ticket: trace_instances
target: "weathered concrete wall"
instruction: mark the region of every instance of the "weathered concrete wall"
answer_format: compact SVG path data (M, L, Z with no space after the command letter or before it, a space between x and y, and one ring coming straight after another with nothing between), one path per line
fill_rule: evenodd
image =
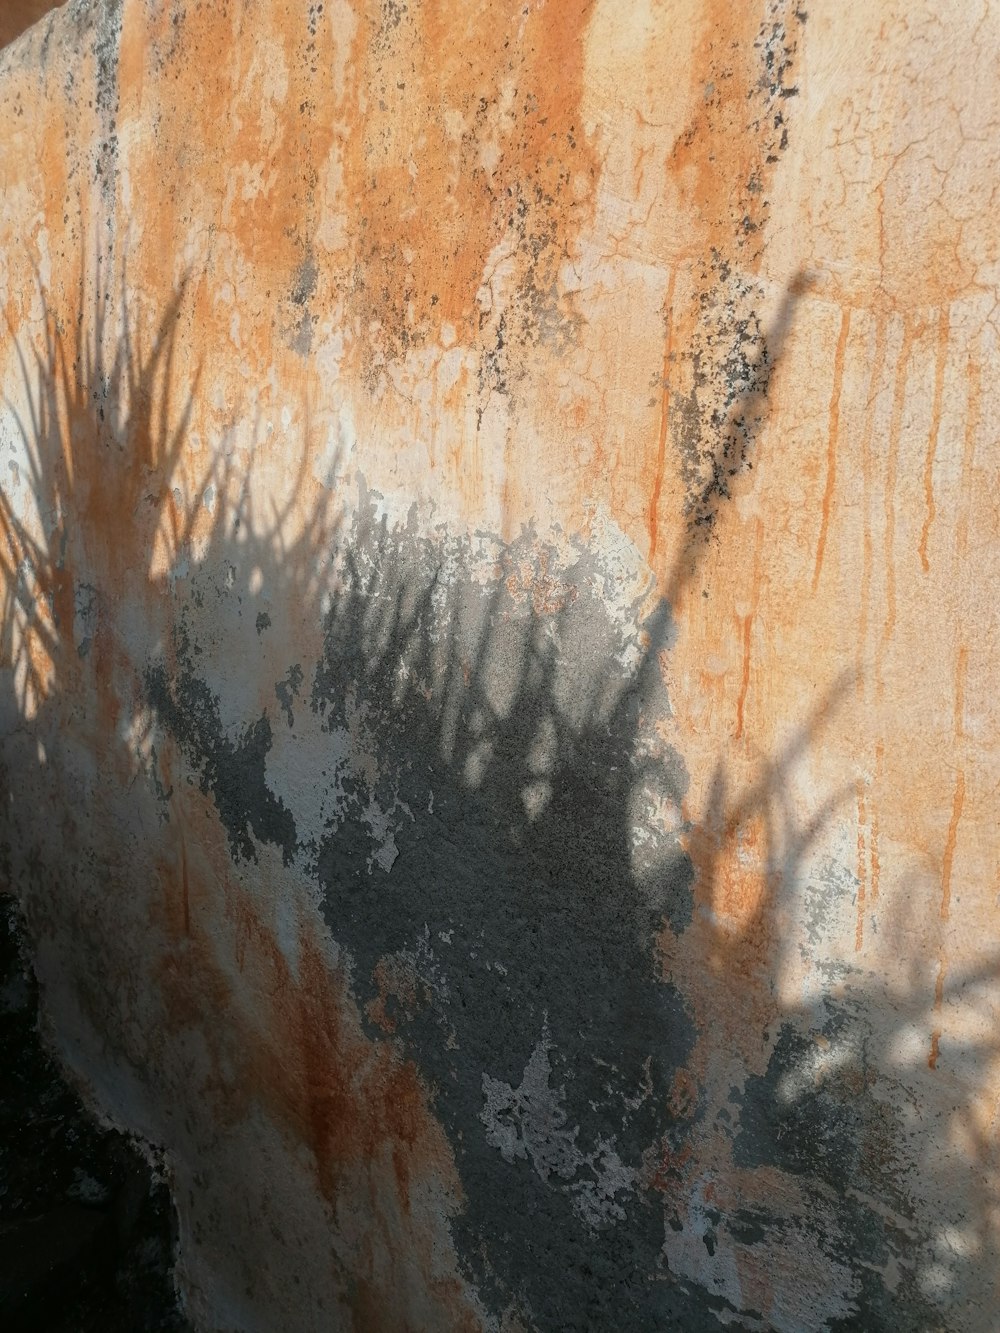
M998 1293L998 789L996 451L1000 7L708 2L321 0L290 4L75 0L0 55L3 355L3 745L6 872L24 901L57 1047L104 1112L165 1148L182 1228L178 1274L191 1318L210 1329L995 1328Z

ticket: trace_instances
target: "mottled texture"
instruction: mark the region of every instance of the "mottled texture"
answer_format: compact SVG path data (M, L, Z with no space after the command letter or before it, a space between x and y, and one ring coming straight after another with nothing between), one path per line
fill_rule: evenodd
M302 0L295 4L75 0L0 55L3 169L0 698L6 879L21 899L56 1049L104 1115L164 1148L180 1223L177 1280L187 1317L204 1329L993 1329L1000 1273L998 846L997 586L1000 558L991 422L996 421L1000 7L689 3Z

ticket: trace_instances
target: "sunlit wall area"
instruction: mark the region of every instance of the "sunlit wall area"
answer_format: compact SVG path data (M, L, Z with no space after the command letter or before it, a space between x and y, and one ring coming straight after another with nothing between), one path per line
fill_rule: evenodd
M998 1299L1000 904L996 466L1000 7L673 3L303 0L287 5L75 0L0 55L0 305L0 715L3 877L21 904L53 1047L97 1111L161 1152L179 1224L175 1279L186 1317L204 1329L993 1329Z

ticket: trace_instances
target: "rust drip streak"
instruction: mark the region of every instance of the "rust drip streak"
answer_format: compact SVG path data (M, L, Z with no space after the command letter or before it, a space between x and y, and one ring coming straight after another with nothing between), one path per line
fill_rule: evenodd
M933 1012L939 1016L943 1006L943 999L944 987L947 971L947 960L943 945L942 947L935 986ZM930 1049L928 1057L928 1067L932 1070L936 1069L940 1052L940 1039L943 1032L939 1023L932 1031Z
M962 643L958 649L956 665L955 683L954 726L956 738L960 739L964 738L964 703L965 683L968 661L968 646Z
M863 782L859 779L856 786L858 811L857 866L858 889L857 894L857 916L855 940L855 951L859 953L863 945L864 931L864 918L866 902L866 806Z
M856 687L859 697L863 696L865 663L868 633L868 615L873 565L872 529L870 508L871 500L872 441L874 430L875 404L884 368L886 351L885 319L880 317L876 324L875 344L866 415L862 439L863 512L863 557L860 598L858 649L856 668Z
M742 619L743 643L743 657L741 683L736 712L737 723L735 733L735 739L741 739L743 735L745 702L748 690L750 671L750 661L751 631L753 616L749 614Z
M963 560L967 552L969 512L971 505L972 473L981 408L981 367L978 361L970 358L967 371L968 387L967 409L964 436L958 521L956 527L956 552L959 562Z
M816 592L822 568L829 527L830 514L836 479L836 462L839 428L840 404L846 348L850 329L851 309L848 305L842 313L841 327L835 355L833 384L829 412L826 486L823 495L821 522L811 591Z
M915 318L908 314L904 318L903 338L897 366L889 433L889 442L885 481L885 513L884 554L886 577L886 611L876 665L877 693L881 695L884 684L882 669L885 650L893 635L896 615L895 592L895 495L898 467L898 459L909 362L916 335Z
M649 565L653 564L656 554L658 538L658 513L664 473L670 404L669 376L674 327L673 306L677 270L672 268L664 301L666 326L661 387L662 391L656 467L648 517L649 545Z
M958 770L951 818L948 831L942 866L942 887L940 913L941 920L947 922L950 915L951 881L954 857L957 841L957 834L965 799L965 779L964 770Z
M751 638L752 626L759 606L761 571L761 549L763 537L763 522L758 518L756 522L753 575L753 588L750 611L742 620L742 668L740 689L737 701L735 739L741 739L744 731L744 715L750 677L751 655Z
M930 568L927 551L931 527L936 515L933 487L933 470L939 438L942 408L944 377L947 355L949 331L949 312L946 306L939 312L938 335L931 425L924 471L924 486L926 511L919 548L919 554L923 572L928 573Z
M932 1070L936 1069L939 1057L939 1050L941 1030L938 1026L932 1031L930 1052L928 1058L928 1067ZM935 992L935 1012L939 1011L940 1005L940 997L943 993L943 964L939 971L939 977Z
M870 851L871 873L871 897L873 902L878 899L880 872L879 837L879 824L877 798L883 770L884 756L884 741L880 739L876 747L876 760L875 791L871 804Z

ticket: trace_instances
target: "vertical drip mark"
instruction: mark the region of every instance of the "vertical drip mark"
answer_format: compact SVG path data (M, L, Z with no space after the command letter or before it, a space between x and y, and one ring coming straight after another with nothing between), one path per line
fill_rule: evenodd
M945 974L945 962L943 955L939 961L938 972L935 987L934 1012L939 1016L942 1005ZM936 1026L932 1032L930 1050L928 1057L928 1067L932 1070L936 1069L939 1057L939 1049L941 1034L941 1026Z
M976 438L980 420L981 380L981 367L977 361L970 359L968 366L968 398L964 436L958 520L956 534L956 550L959 561L963 561L967 551L969 512L971 505L972 473L975 452Z
M879 824L877 800L882 775L884 758L884 742L881 738L876 745L876 759L875 792L872 798L870 837L871 883L871 897L873 902L878 899L880 874L879 839Z
M747 614L742 621L743 657L741 683L736 712L737 722L735 733L735 739L742 739L744 726L744 711L749 682L750 670L751 630L753 618L752 614Z
M973 466L977 433L980 419L981 373L979 363L971 358L968 365L968 401L964 433L959 501L956 528L956 557L957 573L961 576L967 556L969 513L971 507ZM968 644L958 643L955 673L954 730L957 741L965 738L964 723L965 687L968 665Z
M979 363L970 357L968 365L968 400L964 434L962 466L956 532L956 563L961 571L967 552L969 511L971 504L972 470L976 439L980 418L981 370ZM965 799L965 769L958 770L951 814L942 863L940 917L942 924L946 924L950 918L952 873L959 826ZM968 657L968 646L960 642L957 652L953 725L956 741L960 743L964 737L964 696ZM934 1011L937 1021L932 1032L928 1063L929 1069L936 1069L939 1057L941 1032L940 1020L946 973L946 943L943 938L935 990Z
M835 355L833 385L829 409L827 463L827 474L822 506L821 522L811 591L816 591L821 573L829 525L830 513L836 478L836 462L839 427L840 403L845 355L850 328L851 310L849 306L843 309L840 332Z
M952 813L948 831L942 867L942 891L940 915L942 921L947 922L950 915L951 885L952 869L957 840L957 833L965 798L965 777L963 769L958 771Z
M658 514L664 471L670 407L670 384L669 379L674 327L673 308L676 274L676 270L672 268L664 301L664 308L666 325L661 386L661 404L656 467L648 517L649 547L649 564L653 565L657 548L659 519Z
M856 787L858 814L857 857L857 877L858 881L857 900L857 916L855 942L855 951L859 952L863 946L864 926L864 917L866 901L866 806L863 779L858 779Z
M944 376L948 348L949 324L949 312L947 306L940 311L938 325L932 417L924 470L924 484L926 511L919 548L919 554L923 572L928 574L930 565L927 553L930 532L936 513L933 489L933 470L939 437L942 408Z
M750 609L747 615L742 618L742 669L740 690L737 702L735 739L742 739L744 728L744 713L750 677L751 653L751 631L759 603L761 575L761 551L763 536L763 522L757 518L755 528L754 560L752 575L752 592Z
M886 586L886 611L876 663L876 683L879 697L883 688L883 663L885 650L894 632L896 615L894 553L895 539L895 493L897 477L899 448L905 400L908 366L916 334L914 317L908 314L904 318L903 337L897 366L890 423L885 483L885 516L884 555Z
M879 316L876 323L874 352L865 421L862 438L863 502L863 533L862 546L863 558L860 600L856 686L859 698L863 696L865 663L868 633L868 622L873 563L872 529L870 507L871 499L872 441L874 429L875 407L885 363L886 349L885 317Z
M966 644L960 644L957 655L955 682L954 727L956 738L960 740L964 738L964 703L965 683L968 661L968 649Z

